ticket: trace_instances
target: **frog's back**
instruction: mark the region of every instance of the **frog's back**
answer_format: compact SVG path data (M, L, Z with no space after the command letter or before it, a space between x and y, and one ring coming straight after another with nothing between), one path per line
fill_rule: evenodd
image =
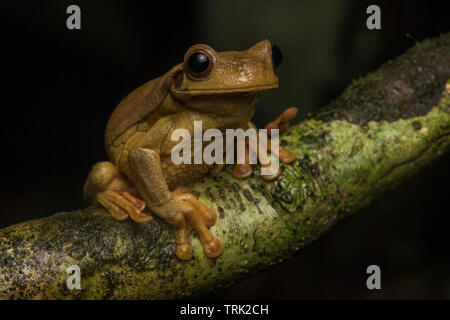
M137 88L125 97L114 110L107 124L105 132L105 143L107 149L129 130L143 120L144 118L161 105L167 95L168 88L165 82L166 76L162 76L146 83Z

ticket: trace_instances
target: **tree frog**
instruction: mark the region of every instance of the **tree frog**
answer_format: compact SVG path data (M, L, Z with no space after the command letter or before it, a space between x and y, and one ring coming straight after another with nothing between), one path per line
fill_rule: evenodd
M282 56L281 49L264 39L245 51L217 52L207 44L196 44L189 48L185 54L183 62L175 66L164 75L140 86L123 99L113 112L106 126L105 141L109 161L99 162L93 166L84 185L84 197L87 203L100 205L106 208L115 219L121 221L129 217L137 223L143 224L152 220L152 216L142 211L147 207L174 228L177 258L188 261L193 255L188 239L189 234L194 228L199 235L206 257L217 258L224 250L224 246L208 229L216 222L216 212L205 205L187 191L185 185L211 172L218 172L224 165L190 164L174 164L171 160L171 150L178 143L171 140L171 133L180 127L193 133L193 121L202 121L202 129L215 128L220 130L240 128L245 129L252 125L250 121L254 114L257 100L261 92L278 87L278 79L273 69L281 63ZM297 114L297 108L290 108L265 128L279 128L280 132L286 129L289 121ZM235 165L233 175L237 178L247 178L252 172L249 164ZM285 150L280 150L279 159L287 163L295 160L295 155ZM265 179L275 179L280 173Z

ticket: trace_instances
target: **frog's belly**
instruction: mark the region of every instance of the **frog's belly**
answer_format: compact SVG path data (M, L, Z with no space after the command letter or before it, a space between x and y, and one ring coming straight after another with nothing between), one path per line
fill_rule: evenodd
M170 153L161 156L161 165L164 178L170 189L172 190L179 186L182 186L194 181L208 173L210 165L204 164L183 164L177 165L172 162ZM109 150L109 155L111 160L118 168L122 172L133 182L133 177L128 160L129 151L138 143L146 131L144 127L136 126L131 128L119 139L115 143Z
M205 164L183 164L177 165L172 162L170 158L161 160L161 165L164 177L166 182L171 190L172 190L179 186L183 186L192 182L202 177L208 173L210 166Z
M183 186L192 182L199 178L203 177L205 175L209 172L210 165L204 164L183 164L177 165L172 162L170 157L161 159L161 166L164 178L168 186L172 190L179 186ZM133 180L131 169L128 163L128 152L126 151L121 155L121 159L115 164L118 165L120 171L126 175L130 180Z

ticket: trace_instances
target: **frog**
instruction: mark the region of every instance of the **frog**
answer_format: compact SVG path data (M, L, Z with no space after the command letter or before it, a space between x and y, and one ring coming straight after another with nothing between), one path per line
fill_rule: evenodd
M193 256L189 236L192 230L196 231L200 239L205 257L216 258L224 252L224 244L209 231L217 219L216 211L203 203L194 194L190 193L186 186L208 174L215 174L223 169L224 164L174 164L171 160L171 151L177 143L170 138L175 129L185 129L192 133L194 121L202 121L202 131L213 127L223 132L228 129L256 127L251 121L254 115L256 104L261 93L278 87L278 78L275 71L282 59L281 49L266 39L245 50L218 52L206 44L195 44L186 51L183 61L172 68L165 74L138 87L121 100L107 122L105 133L105 146L109 160L96 163L89 173L83 188L84 199L87 203L104 207L115 220L122 221L128 218L139 224L149 223L153 218L146 208L169 224L173 228L176 247L175 255L181 260L190 260ZM284 111L278 118L267 125L267 129L279 129L281 133L286 130L290 121L296 116L298 108L292 107ZM251 165L247 162L235 165L233 176L238 179L245 179L252 174ZM289 163L295 160L295 154L280 147L279 156L281 162ZM273 180L280 176L278 172L263 178Z

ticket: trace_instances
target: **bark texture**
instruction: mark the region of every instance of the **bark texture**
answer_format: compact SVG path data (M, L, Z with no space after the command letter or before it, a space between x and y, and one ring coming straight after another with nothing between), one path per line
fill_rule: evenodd
M175 243L170 227L158 218L143 227L130 221L116 222L104 209L91 207L72 212L61 213L42 219L29 221L0 230L0 297L7 299L49 298L54 299L172 299L206 292L218 287L226 286L290 257L316 239L343 218L357 212L409 177L422 167L450 150L450 37L448 33L437 38L424 41L393 61L388 61L376 71L354 82L340 96L317 114L293 127L281 137L281 144L298 155L298 160L292 165L283 165L283 174L276 182L266 182L259 177L258 170L246 181L232 179L229 166L219 175L209 176L188 187L205 203L218 211L218 220L212 231L226 245L223 255L214 260L205 257L197 235L192 236L194 258L188 262L181 262L175 256ZM81 290L68 290L66 284L69 274L65 271L69 265L78 265L81 270Z

